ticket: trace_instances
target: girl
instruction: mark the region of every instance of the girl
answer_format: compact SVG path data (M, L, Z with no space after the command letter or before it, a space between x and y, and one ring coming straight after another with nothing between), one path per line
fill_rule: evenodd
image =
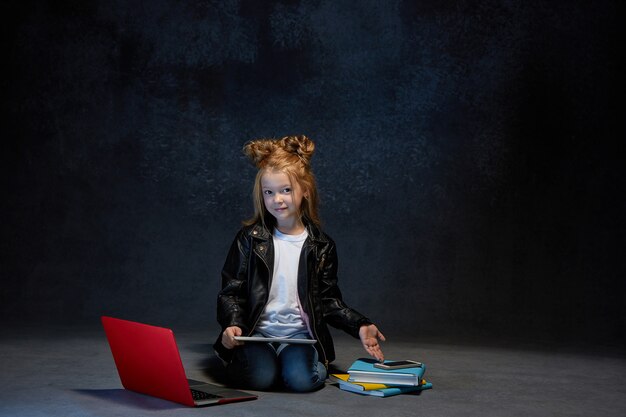
M258 168L253 193L255 213L253 218L245 222L232 244L222 272L222 288L218 296L217 315L222 331L215 344L215 350L227 364L227 373L233 384L253 390L267 390L280 383L287 389L300 392L311 391L323 386L328 365L335 357L333 344L327 324L339 328L360 339L366 351L380 362L384 357L377 340L386 339L368 318L344 304L337 282L337 257L335 245L331 238L321 231L318 213L318 194L310 163L315 144L305 136L289 136L278 140L263 139L249 142L244 147L244 152ZM243 343L234 338L243 335L316 339L316 345L263 343Z

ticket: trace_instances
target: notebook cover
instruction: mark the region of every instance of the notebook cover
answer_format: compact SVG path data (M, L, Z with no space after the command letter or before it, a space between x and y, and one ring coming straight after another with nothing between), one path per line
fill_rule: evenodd
M410 386L419 386L425 371L425 364L417 367L389 370L385 370L374 367L376 360L367 358L362 358L357 360L348 368L349 378L349 382L362 382L377 383ZM384 361L388 363L393 361Z

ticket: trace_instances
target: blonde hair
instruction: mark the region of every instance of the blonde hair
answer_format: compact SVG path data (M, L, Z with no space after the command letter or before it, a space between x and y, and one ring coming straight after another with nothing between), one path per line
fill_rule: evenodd
M266 209L262 192L261 180L264 173L271 171L284 172L290 179L292 186L297 183L301 187L305 197L302 200L299 216L303 223L311 223L316 226L320 227L320 221L318 211L319 200L316 183L310 164L315 148L314 143L304 135L297 136L287 136L280 139L258 139L247 142L243 147L243 151L258 169L253 190L254 216L243 223L249 225L260 222L270 231L275 227L276 220Z

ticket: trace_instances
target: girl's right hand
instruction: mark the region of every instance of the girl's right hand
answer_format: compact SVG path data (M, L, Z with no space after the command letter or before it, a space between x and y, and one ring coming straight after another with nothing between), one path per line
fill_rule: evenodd
M242 336L242 331L240 327L236 326L232 326L227 328L223 331L221 341L223 346L228 349L232 349L238 346L243 345L243 342L234 339L235 336Z

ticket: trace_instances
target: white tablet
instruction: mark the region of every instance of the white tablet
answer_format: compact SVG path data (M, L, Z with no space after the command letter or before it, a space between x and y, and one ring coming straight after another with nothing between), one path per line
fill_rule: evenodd
M254 342L275 343L298 344L314 344L318 341L314 339L300 339L294 338L274 337L270 337L254 336L250 337L244 336L235 336L234 339L239 341L248 342Z

